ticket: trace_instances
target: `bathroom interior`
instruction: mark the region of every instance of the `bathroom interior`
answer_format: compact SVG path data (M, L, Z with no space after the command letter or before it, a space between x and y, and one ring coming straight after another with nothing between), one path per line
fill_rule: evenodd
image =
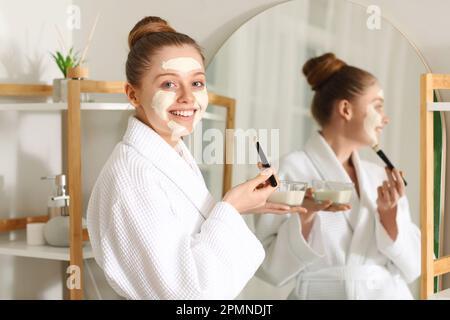
M81 129L81 194L74 195L67 180L70 156L67 152L67 91L56 92L57 80L64 78L51 54L63 45L81 50L89 43L86 62L89 72L88 79L114 82L125 81L125 61L128 53L127 38L130 28L145 15L162 16L177 29L195 38L204 49L208 91L235 100L234 127L249 130L253 128L275 129L279 139L278 149L267 152L273 160L305 145L308 136L317 129L309 110L312 93L304 77L299 76L303 64L308 58L327 52L333 52L346 61L374 73L383 86L387 112L391 123L384 131L380 143L391 160L403 171L408 182L406 192L410 203L412 220L422 230L424 210L423 149L421 120L421 75L429 73L450 75L449 47L446 32L450 27L447 15L450 3L437 0L292 0L288 1L260 0L243 1L195 0L190 1L174 0L161 1L85 0L0 0L0 299L86 299L90 300L121 299L109 285L93 257L88 241L84 241L81 265L83 277L81 293L72 296L66 285L70 277L70 242L60 244L61 232L71 233L68 207L78 199L83 224L90 194L102 167L126 130L127 121L134 110L123 93L104 94L91 92L82 94ZM446 148L448 112L434 110L434 235L439 257L448 256L450 249L450 218L447 213L450 207L446 187L450 183L449 158ZM257 173L256 165L247 163L226 165L204 163L199 166L208 187L215 199L219 200L224 191L226 172L230 174L231 185L250 179ZM293 281L276 288L254 276L236 299L285 299L294 286ZM47 232L45 244L32 244L32 226L14 230L5 227L11 220L44 215L59 218L39 223ZM201 126L188 141L192 142L208 128L226 129L227 117L218 103L210 106ZM31 97L21 93L7 94L8 84L52 85L54 91L46 95ZM415 299L432 298L423 294L423 279L419 278L409 286ZM435 279L435 292L450 289L450 277L443 275ZM360 152L363 158L383 165L376 153L369 148ZM434 98L436 102L450 101L446 90L438 90ZM250 214L244 218L251 229L254 222Z

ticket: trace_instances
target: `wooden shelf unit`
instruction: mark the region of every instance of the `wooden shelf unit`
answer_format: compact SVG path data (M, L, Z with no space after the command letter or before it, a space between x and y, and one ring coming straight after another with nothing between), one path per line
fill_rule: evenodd
M5 104L1 110L33 110L33 104L36 111L45 110L67 110L66 117L67 129L66 142L68 193L70 197L69 215L70 223L70 245L68 259L71 266L79 266L81 288L69 289L69 299L74 300L83 300L83 285L84 281L83 262L83 241L88 239L87 231L82 229L82 210L83 206L81 173L81 115L82 105L80 99L81 93L92 93L119 94L124 93L124 83L119 81L67 80L68 90L67 103L33 103L19 104L9 108L13 103ZM0 84L0 96L13 97L51 97L53 88L49 85L31 84ZM24 256L31 256L43 258L52 255L60 260L67 257L62 250L52 249L46 246L39 248L32 248L21 243L13 243L7 244L0 245L0 252ZM25 217L17 219L5 219L0 221L0 231L13 231L25 228L27 222L36 221L46 222L47 216ZM94 104L100 110L108 104ZM120 104L119 111L127 104ZM83 106L89 107L88 103ZM93 255L88 251L89 256Z
M0 254L12 254L18 256L24 256L67 261L79 267L82 287L78 289L69 289L69 299L74 300L83 300L83 286L84 282L83 259L93 257L92 250L88 244L83 251L83 241L88 241L88 231L82 228L82 210L83 206L82 191L81 134L81 110L133 110L129 103L82 103L79 96L83 93L124 94L125 82L115 81L69 80L67 102L61 103L46 102L34 103L10 103L0 104L0 110L35 111L51 111L66 110L67 133L66 138L66 148L68 191L70 198L69 214L70 218L70 243L69 254L65 253L64 249L45 246L39 248L27 246L25 242L14 242L8 243L0 242ZM0 97L51 97L53 89L51 85L33 84L0 84ZM225 129L234 129L235 119L235 100L209 92L209 103L226 108ZM10 219L0 219L0 232L4 232L25 229L28 222L46 222L49 218L45 216L32 216ZM225 161L223 176L223 195L231 188L232 176L232 162ZM225 142L225 156L233 155L233 138L227 136ZM210 113L205 113L204 119L223 120L220 116Z
M450 90L450 75L426 73L421 76L421 94L420 117L420 185L420 191L421 197L420 201L421 227L421 240L422 261L421 266L422 270L421 281L421 299L431 299L434 293L434 277L448 273L450 273L450 256L447 256L435 259L434 252L434 149L433 112L438 110L441 111L450 111L444 109L449 105L445 103L434 103L434 90L438 90L442 89L446 90Z

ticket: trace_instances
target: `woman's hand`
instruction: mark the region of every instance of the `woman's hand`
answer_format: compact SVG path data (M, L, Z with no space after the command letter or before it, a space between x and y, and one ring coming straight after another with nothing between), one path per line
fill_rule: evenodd
M302 234L305 240L307 239L311 230L313 223L315 214L319 211L337 212L342 211L346 211L352 208L351 207L350 204L340 204L334 203L330 200L318 202L314 200L313 193L313 188L308 188L305 195L302 205L303 208L306 209L306 212L297 211L300 215L301 222L302 228Z
M239 213L253 213L257 210L264 210L267 204L266 203L268 196L276 189L266 182L267 180L275 171L271 168L267 168L254 178L246 182L236 186L227 192L222 200L227 202L233 206ZM267 210L263 212L269 212Z
M390 237L394 241L396 240L398 233L398 228L396 220L397 214L397 208L398 200L405 195L405 186L400 172L395 168L391 170L386 167L385 169L388 177L388 181L384 181L382 185L377 188L378 195L377 202L378 212L380 216L380 221L383 226Z
M342 204L334 203L329 200L319 202L314 199L313 195L314 191L312 188L308 188L306 192L304 200L302 206L308 210L306 214L310 215L314 214L319 211L323 211L336 212L349 210L351 208L350 204Z
M291 206L283 204L278 203L266 202L263 206L250 210L252 211L244 212L241 213L261 213L280 214L284 214L292 212L306 212L306 209L300 206Z
M266 202L263 206L257 207L249 211L245 211L240 213L262 213L281 214L285 214L291 212L306 212L306 209L300 206L291 206L284 204L270 202ZM269 179L259 184L256 189L264 188L270 185ZM257 162L257 167L261 170L265 170L261 162ZM274 175L277 181L279 186L280 181L276 175Z

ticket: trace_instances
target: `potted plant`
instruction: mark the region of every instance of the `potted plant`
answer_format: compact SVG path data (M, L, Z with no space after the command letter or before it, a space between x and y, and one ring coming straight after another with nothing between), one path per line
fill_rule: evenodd
M69 70L79 66L81 61L78 57L78 54L74 52L73 47L65 55L59 51L51 54L60 71L63 73L64 78L53 79L53 102L65 102L67 95L67 83Z
M79 80L88 78L88 69L85 65L87 53L94 34L97 23L99 19L99 15L98 13L92 27L85 47L80 58L78 58L78 53L75 53L72 46L66 55L63 55L59 50L51 54L60 71L64 74L64 79L54 79L53 84L53 98L54 102L66 102L67 92L67 83L68 79L77 79ZM56 25L56 30L58 34L61 48L65 51L66 46L60 29ZM81 101L89 101L89 97L87 93L81 94Z
M55 54L52 53L53 58L61 72L63 73L65 79L66 77L67 79L67 75L69 68L77 67L80 63L80 59L78 58L78 54L73 52L73 46L69 51L67 55L64 56L60 51L56 51Z

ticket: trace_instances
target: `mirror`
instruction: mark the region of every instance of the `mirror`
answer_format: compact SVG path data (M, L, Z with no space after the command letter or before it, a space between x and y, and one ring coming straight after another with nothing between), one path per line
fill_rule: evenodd
M272 152L272 161L294 150L302 149L310 134L317 128L310 112L310 106L313 94L301 71L306 59L331 51L347 63L369 71L377 77L385 93L385 111L390 118L390 124L383 131L381 146L390 159L404 172L408 182L407 190L413 222L419 227L419 75L426 72L426 67L410 42L386 19L380 18L380 29L370 30L366 24L370 16L365 7L343 0L294 0L271 8L253 18L238 29L225 43L217 53L207 68L208 90L236 99L236 128L278 130L279 141L277 153ZM285 299L293 287L293 281L280 288L274 287L254 277L239 296L243 299ZM250 178L257 172L254 164L238 164L233 166L233 185ZM361 158L383 165L374 152L368 149L360 153ZM418 280L410 286L415 299L419 297ZM252 227L252 218L248 217L248 223Z

